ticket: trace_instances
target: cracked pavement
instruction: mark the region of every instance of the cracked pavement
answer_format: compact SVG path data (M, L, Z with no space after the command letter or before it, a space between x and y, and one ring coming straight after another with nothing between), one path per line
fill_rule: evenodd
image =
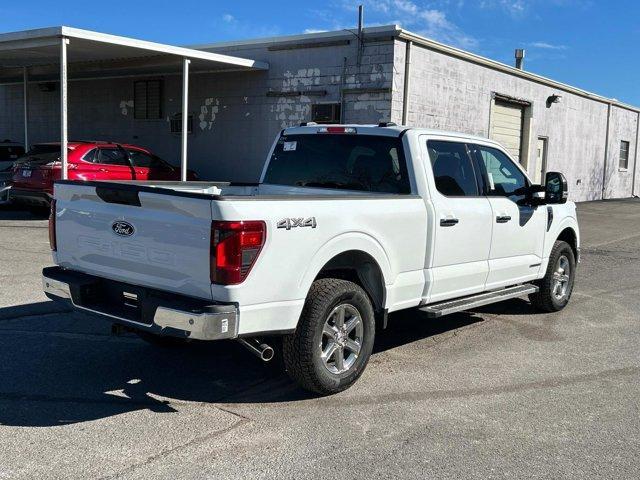
M374 354L362 378L348 392L318 399L296 388L276 365L264 365L232 341L165 350L153 347L132 336L111 337L108 322L62 309L41 294L40 270L51 263L45 220L17 210L0 209L0 371L0 478L213 478L217 479L302 478L639 478L640 466L640 200L583 203L578 206L584 252L570 306L557 314L538 314L522 299L433 320L414 310L391 315L388 329L379 335Z

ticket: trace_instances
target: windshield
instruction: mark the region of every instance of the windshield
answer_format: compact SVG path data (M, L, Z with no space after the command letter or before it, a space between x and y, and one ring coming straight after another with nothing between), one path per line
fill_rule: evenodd
M278 141L265 174L264 182L273 184L391 193L410 193L410 184L400 138L395 137L349 134L306 134L304 135L282 135Z
M60 161L60 152L58 148L58 152L54 152L32 153L32 151L28 152L25 156L20 158L16 161L16 165L18 166L26 164L37 165L45 165L49 163Z
M26 156L35 155L46 153L57 153L59 154L61 150L60 145L52 144L37 144L32 146L32 147L26 154Z

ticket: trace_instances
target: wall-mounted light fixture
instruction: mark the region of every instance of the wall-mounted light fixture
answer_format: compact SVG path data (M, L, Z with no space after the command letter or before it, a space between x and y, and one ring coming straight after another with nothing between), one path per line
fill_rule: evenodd
M562 99L562 97L561 95L553 94L547 98L546 104L547 108L550 108L552 104L559 103L561 103Z

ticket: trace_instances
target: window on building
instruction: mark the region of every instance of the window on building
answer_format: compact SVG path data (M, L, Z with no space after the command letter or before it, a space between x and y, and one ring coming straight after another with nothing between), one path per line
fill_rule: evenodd
M499 150L490 147L478 146L477 150L486 169L487 180L489 184L487 194L493 196L502 196L507 197L516 203L521 203L527 198L525 193L527 182L525 175L508 156Z
M341 108L340 103L333 103L329 104L316 104L312 105L311 114L312 112L312 121L321 124L331 124L340 123L340 118Z
M134 84L134 119L161 119L162 113L161 108L162 88L162 84L161 80L148 80L144 81L136 81Z
M171 117L170 122L170 132L178 134L182 132L182 113L176 113ZM188 115L187 122L187 133L191 134L193 131L193 115Z
M441 141L429 141L427 145L437 190L445 196L479 196L479 191L471 159L468 155L466 145L462 143Z
M623 170L627 170L628 168L630 142L626 141L621 141L620 150L619 164L619 168Z

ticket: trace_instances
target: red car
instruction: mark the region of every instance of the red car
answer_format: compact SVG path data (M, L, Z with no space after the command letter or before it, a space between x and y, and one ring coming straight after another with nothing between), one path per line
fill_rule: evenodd
M146 149L132 145L95 141L76 141L68 143L68 179L81 181L156 180L180 180L180 170L161 159ZM60 143L44 143L36 145L14 164L10 195L11 201L36 206L48 206L53 192L53 181L61 178ZM195 173L188 171L188 180L197 180Z

